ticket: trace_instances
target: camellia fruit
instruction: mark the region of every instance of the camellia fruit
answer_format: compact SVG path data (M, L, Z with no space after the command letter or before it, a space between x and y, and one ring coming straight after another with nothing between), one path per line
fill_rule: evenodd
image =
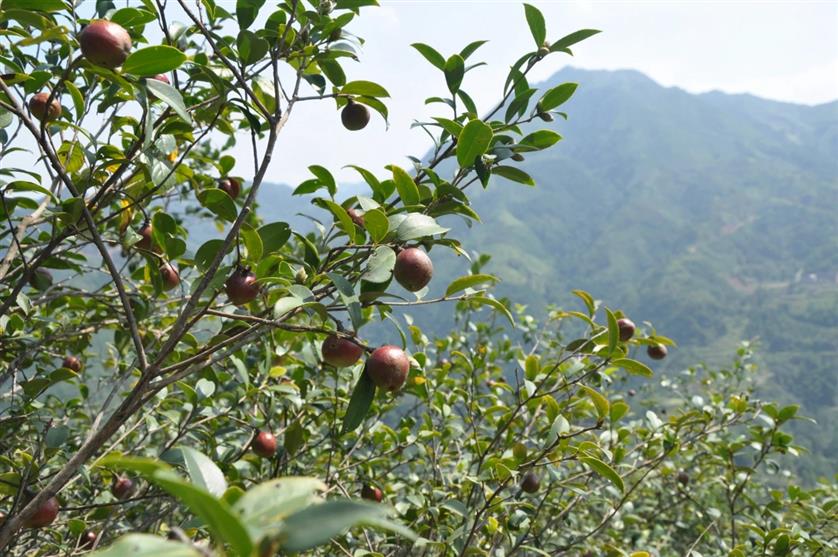
M51 102L47 106L47 102L51 94L43 92L33 95L29 100L28 105L30 111L34 117L41 121L49 121L57 119L62 114L62 108L58 98L53 98Z
M176 269L169 263L164 263L160 268L160 272L164 290L170 290L176 288L180 283L179 275Z
M98 536L97 532L90 530L86 530L82 535L79 540L78 545L79 549L91 549L95 546Z
M368 484L364 484L361 491L361 497L366 500L373 501L379 503L383 500L383 493L381 489Z
M630 319L626 318L622 318L616 321L619 329L619 337L622 342L626 342L632 338L635 332L636 328L634 323Z
M522 490L528 493L534 493L538 491L540 487L540 481L537 475L534 472L530 471L525 473L522 479L520 486Z
M168 85L169 84L171 83L167 75L165 74L158 74L154 76L151 79L162 82Z
M230 276L225 283L225 290L230 301L236 305L244 305L252 301L259 295L260 289L255 275L247 268L237 267Z
M59 513L60 507L59 501L53 496L44 501L34 514L23 522L23 526L26 528L39 528L47 526L53 523Z
M353 222L359 227L363 228L365 223L364 218L357 210L353 208L347 209L347 213Z
M141 249L147 250L151 250L153 245L152 232L152 227L150 221L145 221L138 231L137 231L141 238L140 240L136 242L135 246Z
M425 287L430 281L433 275L433 265L430 258L425 252L418 248L406 248L399 253L397 257L393 272L395 278L404 288L412 292L418 291Z
M241 189L241 184L239 180L231 177L227 177L219 181L218 187L232 198L235 199L239 196Z
M366 363L366 372L376 386L391 391L398 390L404 383L407 377L410 365L409 359L403 350L395 346L385 345L378 348L371 354Z
M28 284L33 288L40 291L45 290L54 284L52 275L48 270L41 268L36 268L29 277Z
M272 458L277 449L277 441L275 437L272 433L265 431L259 431L252 441L251 446L254 453L263 458Z
M127 58L132 47L132 41L130 36L124 28L113 22L105 20L94 20L84 27L78 38L83 55L93 64L107 68L113 69L122 65Z
M361 357L363 353L363 348L359 345L351 340L332 333L324 340L321 351L324 362L335 367L349 367L356 363Z
M123 500L129 497L134 492L134 482L129 478L125 476L119 476L113 482L111 490L112 494L119 500Z
M686 486L688 485L689 481L689 475L684 471L680 471L677 475L677 480L681 485Z
M665 345L658 344L654 344L647 347L647 353L650 358L654 360L661 360L665 358L668 354L668 350Z
M76 356L70 355L64 358L62 363L62 367L70 369L76 372L80 372L82 368L82 364L80 360Z
M349 99L347 104L341 112L341 119L345 128L351 131L357 131L366 127L370 120L370 114L367 107L354 101L353 99Z

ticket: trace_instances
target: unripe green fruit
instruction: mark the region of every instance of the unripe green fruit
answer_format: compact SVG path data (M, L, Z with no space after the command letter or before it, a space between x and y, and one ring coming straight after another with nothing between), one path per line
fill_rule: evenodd
M511 157L512 160L519 162L524 162L525 158L522 154L518 153L514 153Z
M307 273L305 269L301 267L295 274L295 281L299 284L305 284L308 278L308 277Z
M370 113L366 106L358 103L351 99L349 99L347 104L341 112L341 119L345 128L351 131L357 131L366 127L370 120Z
M546 112L539 112L538 117L542 120L546 122L551 122L555 119L552 113Z
M94 20L84 27L78 38L83 55L93 64L107 68L113 69L122 65L127 58L132 47L132 41L130 36L124 28L113 22L105 20Z
M54 284L52 275L48 270L41 268L36 268L29 277L28 284L33 288L40 291L45 290Z

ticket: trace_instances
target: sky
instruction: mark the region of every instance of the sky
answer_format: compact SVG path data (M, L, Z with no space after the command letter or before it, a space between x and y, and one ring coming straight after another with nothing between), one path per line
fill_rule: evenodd
M534 71L532 83L545 79L567 64L588 69L637 69L666 86L677 86L694 93L716 90L732 93L749 93L774 100L815 104L838 99L838 2L759 2L754 1L658 2L579 1L530 2L543 11L551 41L580 28L596 28L604 32L574 47L574 57L553 54ZM362 132L344 131L332 102L298 104L279 144L279 155L269 174L271 181L295 185L309 177L307 165L324 164L343 180L357 181L357 173L339 168L350 163L379 170L388 163L407 165L406 155L424 155L429 141L422 130L409 128L412 121L439 114L441 105L424 106L425 97L447 93L442 75L409 46L414 42L426 42L448 57L473 40L489 39L473 58L488 64L468 74L464 87L485 111L497 99L510 64L534 45L519 1L421 0L382 0L381 7L363 10L362 17L349 28L366 39L359 62L344 66L349 79L371 79L389 89L390 128L378 117ZM584 94L584 82L576 93Z

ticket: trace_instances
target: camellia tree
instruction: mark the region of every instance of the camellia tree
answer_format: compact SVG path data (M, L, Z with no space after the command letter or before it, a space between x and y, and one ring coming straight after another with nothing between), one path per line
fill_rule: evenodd
M469 202L469 187L490 187L497 177L533 186L531 177L515 165L529 152L551 148L561 136L537 124L552 121L577 86L569 82L544 92L528 85L528 72L545 57L564 54L597 31L583 30L549 41L543 16L534 6L523 6L534 47L513 63L494 107L480 110L462 87L483 40L446 57L425 43L412 46L443 75L448 90L427 100L441 115L419 124L434 141L430 154L412 158L412 168L389 165L383 172L354 166L370 193L342 198L332 173L320 165L292 194L310 197L318 225L303 229L261 219L257 203L279 136L298 102L321 102L352 133L362 133L374 112L387 119L386 88L346 77L360 41L348 28L374 0L238 0L235 4L210 0L143 0L119 9L109 0L2 0L0 47L0 158L7 162L26 152L32 164L2 165L0 328L0 549L10 555L264 556L309 551L326 555L743 555L827 554L835 549L834 483L807 489L762 477L777 455L799 452L782 428L798 409L762 403L752 393L747 347L730 370L693 369L651 387L652 370L634 354L662 360L673 342L578 290L581 311L552 311L542 323L489 292L497 277L481 272L487 258L479 257L451 284L434 285L431 252L467 253L445 225L452 219L480 220ZM457 319L457 331L430 339L401 309L428 303L448 304ZM252 146L253 176L231 175L238 166L228 151L237 140ZM363 334L378 322L391 338L373 346ZM198 238L199 225L209 221L217 232Z

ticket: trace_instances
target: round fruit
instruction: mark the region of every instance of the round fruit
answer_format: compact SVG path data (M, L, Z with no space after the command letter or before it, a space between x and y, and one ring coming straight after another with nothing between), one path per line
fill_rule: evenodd
M689 482L689 475L684 471L680 471L677 476L677 480L681 485L686 486Z
M33 95L30 99L28 104L31 114L41 121L47 121L54 120L60 116L62 112L61 104L57 98L53 98L47 107L47 102L51 94L43 92Z
M63 360L62 367L70 369L76 372L80 372L82 368L82 364L80 360L76 356L69 355Z
M425 252L418 248L408 248L401 251L397 257L393 272L395 278L404 288L412 292L418 291L425 287L430 281L433 275L433 265L430 258Z
M145 221L141 227L138 231L138 233L142 238L136 242L135 246L141 249L147 250L151 250L153 245L152 232L152 227L149 221Z
M631 339L635 332L636 328L634 323L630 319L626 318L622 318L617 321L619 332L619 337L622 342L625 342Z
M34 514L23 522L23 526L26 528L40 528L50 525L56 518L60 509L60 505L56 497L50 497L38 507Z
M224 284L229 301L236 305L243 305L249 303L259 295L260 289L255 275L248 268L237 267Z
M132 39L126 30L118 24L105 20L94 20L84 27L78 38L83 55L93 64L112 69L122 65L127 58L132 47Z
M636 390L634 389L629 389L627 392L628 395L632 397L636 395Z
M164 263L160 268L160 272L164 290L170 290L176 288L180 283L179 275L176 269L169 263Z
M331 333L324 341L321 350L323 359L326 363L336 367L348 367L354 365L361 357L363 353L363 348L359 345L351 340Z
M264 458L272 458L277 449L277 441L275 437L272 433L264 431L259 431L253 440L251 446L254 453Z
M522 490L528 493L534 493L538 491L540 487L540 481L538 477L535 473L530 471L524 474L520 486Z
M383 493L381 489L365 484L362 488L361 493L361 497L366 500L373 501L379 503L383 500Z
M363 129L369 123L370 117L370 113L366 106L358 103L351 99L349 99L347 104L341 112L341 119L345 128L351 131L355 131Z
M28 282L31 287L41 291L45 290L53 284L53 279L52 275L48 270L41 268L36 268L31 274Z
M241 184L239 180L231 177L227 177L219 181L219 188L226 193L232 198L235 199L239 196L241 189Z
M522 162L526 159L525 158L522 154L518 153L514 153L511 157L511 159L517 162Z
M359 227L363 228L365 223L364 218L357 210L353 208L348 208L347 212L353 222Z
M548 112L542 112L538 114L538 115L540 119L546 122L550 122L554 121L554 115Z
M667 357L668 351L665 345L658 344L648 346L647 353L650 358L654 360L661 360Z
M134 492L134 483L130 478L123 476L119 476L114 481L111 490L112 494L119 500L123 500L129 497Z
M97 533L91 530L86 530L79 539L78 546L79 549L92 549L96 543L98 537Z
M409 359L403 350L395 346L389 345L385 345L376 349L367 360L366 365L366 372L376 386L390 391L394 391L400 388L404 383L407 377L410 365Z
M167 75L165 74L158 74L150 78L161 82L162 82L168 85L169 84L171 83Z

